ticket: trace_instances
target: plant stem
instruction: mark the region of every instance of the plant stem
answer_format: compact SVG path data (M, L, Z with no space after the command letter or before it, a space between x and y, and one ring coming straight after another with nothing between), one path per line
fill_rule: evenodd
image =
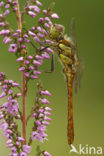
M23 137L25 141L24 140L24 144L26 144L26 83L25 76L25 72L22 72L22 95L23 99L21 100L23 100L23 104L22 109L23 109L22 120L22 125ZM15 1L18 3L17 5L17 9L16 13L17 15L18 29L20 29L22 32L22 26L21 15L19 7L19 4L18 0ZM23 55L23 53L25 52L21 51L21 55ZM22 63L22 66L24 66L24 63Z
M25 83L25 74L23 71L22 75L22 79L23 87L22 85L23 89L23 116L22 120L23 118L22 122L23 134L23 138L25 139L24 144L26 144L26 96Z

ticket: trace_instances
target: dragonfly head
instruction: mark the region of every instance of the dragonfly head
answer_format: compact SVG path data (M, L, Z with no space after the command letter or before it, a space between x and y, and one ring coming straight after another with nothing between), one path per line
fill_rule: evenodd
M62 38L64 31L64 26L63 26L59 24L55 24L51 26L49 31L50 35L51 38L56 40L60 40L60 38Z

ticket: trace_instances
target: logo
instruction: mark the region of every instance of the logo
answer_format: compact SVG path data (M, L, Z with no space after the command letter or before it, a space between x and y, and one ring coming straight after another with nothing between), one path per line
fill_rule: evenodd
M71 144L71 148L69 152L69 154L74 153L78 154L78 155L82 154L85 155L89 155L87 154L91 155L92 154L99 155L103 154L103 150L102 147L98 146L100 147L89 146L87 143L85 146L82 146L80 143L78 148L77 148L73 145Z

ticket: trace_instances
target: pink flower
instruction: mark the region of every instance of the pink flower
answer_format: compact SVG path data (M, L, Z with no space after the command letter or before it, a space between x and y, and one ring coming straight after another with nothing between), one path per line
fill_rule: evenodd
M41 132L41 134L46 130L46 126L42 125L40 125L40 127L39 125L37 129L40 131L38 132Z
M43 10L43 14L46 15L47 14L47 10Z
M35 131L33 131L31 135L31 139L34 140L38 140L43 143L43 139L44 139L41 135L41 134Z
M51 116L51 113L46 111L45 110L44 114L50 116Z
M42 6L42 3L40 1L36 0L36 4L39 6Z
M35 14L33 11L28 11L28 14L33 18L37 17L36 16L36 12Z
M15 116L17 115L19 106L16 100L14 98L13 100L9 100L9 101L3 104L3 108L4 107L6 111Z
M43 32L45 36L48 36L48 32L44 29L43 28Z
M53 110L49 107L45 107L45 110L47 111L51 111Z
M55 19L58 19L59 17L56 13L52 13L54 14L51 14L51 17Z
M19 146L20 144L20 142L18 141L16 141L16 145Z
M51 156L51 154L46 151L44 151L44 156Z
M30 63L27 59L25 62L26 65Z
M45 53L43 53L42 56L44 59L49 59L50 58L49 54Z
M37 115L37 113L34 113L32 116L32 117L36 117Z
M51 124L46 121L42 121L43 124L48 126L49 125Z
M42 74L41 73L41 72L36 70L32 72L35 74L38 75Z
M29 8L31 10L33 10L37 13L41 12L40 11L39 7L35 5L30 5Z
M34 25L32 28L31 26L31 31L34 31L35 29Z
M26 45L25 44L21 44L21 48L25 49L26 47Z
M41 12L40 11L40 9L36 6L35 5L34 11L37 13Z
M29 35L32 35L30 36L35 37L37 35L31 31L28 31Z
M10 95L14 92L11 90L9 90L8 93Z
M11 139L7 140L6 144L7 143L8 144L12 143L12 140Z
M50 118L46 116L45 115L44 120L49 121L51 121L51 118Z
M33 63L35 65L41 65L41 62L36 60L34 60Z
M1 120L4 116L1 111L0 113L0 118Z
M15 31L20 34L22 32L20 31L22 30L18 29Z
M0 128L4 130L4 131L8 129L8 125L5 121L4 119L0 124Z
M46 48L45 51L49 53L52 53L54 51L50 48Z
M28 39L29 36L26 34L25 33L23 37L26 39Z
M39 26L38 25L37 30L40 32L42 32L42 28Z
M4 36L9 34L10 32L10 30L5 29L0 31L0 35L4 35Z
M36 122L36 125L40 126L41 124L42 123L38 120L36 120L35 124Z
M45 110L41 108L40 110L39 108L39 113L43 113L44 111Z
M12 147L11 151L14 153L18 150L17 149L16 147Z
M34 70L34 67L33 66L29 66L29 70Z
M15 82L13 82L12 85L14 87L19 87L19 84Z
M18 154L14 152L12 152L12 153L7 156L18 156Z
M6 38L5 36L3 41L5 45L6 44L7 44L11 42L13 40L11 38L6 36Z
M23 61L24 58L23 57L19 57L17 60L18 62Z
M3 7L4 6L4 2L2 2L4 1L0 2L0 7Z
M23 142L24 142L24 138L22 137L18 137L18 141Z
M43 57L39 55L36 55L35 58L41 60L43 60Z
M33 76L32 74L31 79L37 79L38 77L34 75Z
M43 98L40 98L40 100L42 103L43 104L50 104L50 103L47 99Z
M24 152L20 152L19 156L28 156L28 154Z
M36 5L30 5L29 8L30 10L34 10L35 6Z
M37 35L40 39L45 37L44 36L42 33L41 33L37 33Z
M40 43L41 42L39 38L38 37L34 37L34 40L38 43Z
M18 38L18 41L21 42L23 41L23 38Z
M4 22L0 22L0 27L6 26L5 25L5 23Z
M46 90L42 90L44 91L41 91L42 96L43 95L52 96L50 92Z
M44 20L44 18L40 18L39 21L39 22L43 22Z
M13 36L14 37L18 37L19 34L18 33L14 33Z
M3 13L3 16L5 16L9 14L10 12L11 11L7 10Z
M33 58L30 54L28 57L29 60L33 59Z
M5 7L7 10L10 6L10 4L7 4Z
M47 29L48 28L50 27L48 23L44 23L44 25Z
M24 152L26 153L30 153L31 151L31 147L27 145L23 145L22 147Z
M24 71L25 69L25 67L21 67L20 66L19 71Z
M7 93L3 92L0 94L0 98L4 98L2 97L6 96L6 94Z
M27 77L29 77L30 76L28 72L26 72L25 75Z
M10 44L9 51L9 52L13 52L13 53L17 52L18 47L17 44Z
M45 19L48 23L50 20L50 18L49 17L45 17Z

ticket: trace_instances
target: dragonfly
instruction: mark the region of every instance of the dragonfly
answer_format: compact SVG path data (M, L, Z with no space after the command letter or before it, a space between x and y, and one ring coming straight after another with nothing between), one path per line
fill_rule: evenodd
M76 19L72 18L71 23L70 33L69 37L66 35L64 35L64 26L63 26L59 24L55 24L49 27L51 28L47 31L48 34L47 39L51 40L53 42L49 44L42 42L41 41L41 45L44 45L44 48L37 49L35 45L31 42L30 42L32 45L41 56L41 52L48 48L48 47L52 47L54 51L58 56L62 63L64 68L63 71L64 74L66 78L67 89L68 103L68 114L67 131L68 143L69 145L73 144L74 140L74 129L73 112L73 87L76 93L77 93L79 87L80 89L80 83L83 71L83 60L81 59L79 59L77 47L76 37L75 32L75 20ZM51 70L49 71L45 71L43 72L50 73L54 71L54 65L53 56L52 54Z
M64 28L62 25L56 24L51 26L49 32L50 37L53 42L54 40L53 48L54 46L54 51L56 52L64 67L63 72L66 78L67 87L68 105L68 116L67 131L68 143L69 145L73 144L74 140L74 129L73 112L73 85L75 89L75 92L77 92L77 91L80 86L80 80L82 76L83 66L83 60L81 59L79 59L77 47L75 32L75 19L73 18L71 22L71 33L69 38L67 35L63 35L64 33Z

